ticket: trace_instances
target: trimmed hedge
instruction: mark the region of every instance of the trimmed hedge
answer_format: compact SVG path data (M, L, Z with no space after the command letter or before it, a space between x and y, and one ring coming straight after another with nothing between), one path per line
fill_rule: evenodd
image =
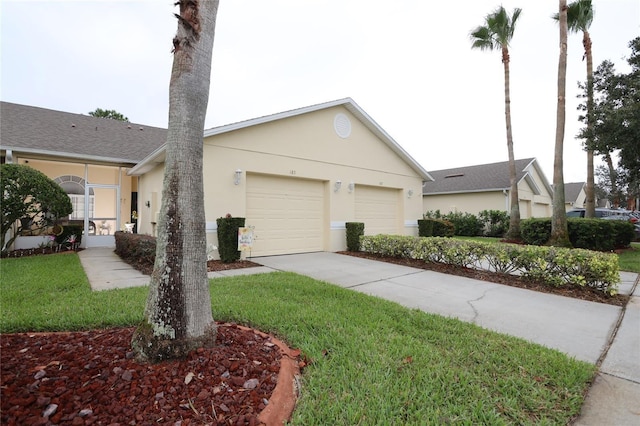
M599 251L609 251L629 246L634 237L634 226L630 222L615 220L611 220L579 218L569 218L567 221L570 241L575 248L580 248ZM549 241L551 233L551 218L534 218L521 220L521 234L524 243L531 245L544 245Z
M364 235L364 228L365 224L361 222L345 222L346 232L346 240L347 250L355 252L360 251L360 237Z
M245 226L245 218L241 217L232 217L229 215L226 217L217 218L218 251L221 259L223 263L231 263L240 259L241 253L238 249L238 229Z
M475 215L468 213L456 212L452 212L443 216L443 219L453 224L454 228L454 235L465 236L475 236L482 235L484 224Z
M418 219L419 236L424 237L429 237L433 236L440 237L452 237L455 233L455 229L454 224L449 221L444 219L428 218Z
M153 268L155 262L156 248L156 237L141 234L127 233L120 231L114 233L116 245L115 253L128 263L131 264L145 265Z
M449 264L464 267L518 275L541 281L552 286L570 285L593 288L610 295L615 295L620 279L617 255L596 252L587 250L534 246L525 246L503 243L492 243L433 237L420 237L387 235L363 236L360 243L362 251L385 256L418 259L428 262Z

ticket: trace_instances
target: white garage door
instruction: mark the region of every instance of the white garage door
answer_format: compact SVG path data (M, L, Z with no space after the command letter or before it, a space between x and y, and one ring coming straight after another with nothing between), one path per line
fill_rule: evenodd
M323 251L324 206L324 185L322 181L309 180L263 175L249 175L247 177L247 226L254 226L254 240L251 255L258 256Z
M399 220L400 212L399 214L400 199L399 190L385 188L357 185L355 189L355 216L356 222L361 222L365 223L365 227L364 231L366 235L389 234L402 234Z

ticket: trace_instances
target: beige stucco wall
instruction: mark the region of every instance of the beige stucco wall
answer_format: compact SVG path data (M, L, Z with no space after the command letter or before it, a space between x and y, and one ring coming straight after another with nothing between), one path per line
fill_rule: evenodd
M509 199L500 191L495 191L491 192L464 193L456 194L446 194L423 196L423 208L424 212L439 210L443 214L454 212L467 213L477 215L480 211L487 210L500 210L505 211L508 207L507 203Z
M206 138L204 142L204 178L206 219L209 225L208 242L215 242L214 221L227 214L244 217L246 213L246 189L247 173L269 175L320 181L325 184L325 199L326 221L324 250L333 251L346 248L344 222L355 220L355 191L349 191L349 183L395 189L401 194L400 217L397 233L417 235L416 220L422 217L421 176L383 142L370 131L344 107L338 106L323 110L244 128ZM151 198L152 191L157 193L159 210L163 169L159 166L139 178L139 199L141 203ZM351 136L343 139L336 134L333 123L337 112L348 116L352 124ZM153 229L148 221L142 218L139 223L139 232L153 234ZM242 170L239 185L233 184L236 170ZM335 192L336 181L341 181L341 188ZM413 194L410 198L407 193L411 188ZM139 207L144 212L147 207Z

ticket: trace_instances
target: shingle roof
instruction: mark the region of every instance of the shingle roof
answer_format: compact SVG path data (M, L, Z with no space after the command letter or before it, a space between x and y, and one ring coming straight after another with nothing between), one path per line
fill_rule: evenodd
M503 190L510 190L509 165L508 161L503 162L446 169L428 172L434 178L434 182L426 182L423 186L423 194L429 195L447 193L480 192ZM530 165L535 162L535 158L524 159L516 160L516 177L518 182L527 176L527 170Z
M573 182L571 183L567 183L564 185L565 191L565 202L568 203L574 202L577 200L578 196L583 188L585 187L586 183L584 182Z
M80 159L91 159L102 162L126 164L134 164L143 159L166 141L166 129L159 128L86 115L70 113L0 101L0 142L3 150L10 149L17 152Z

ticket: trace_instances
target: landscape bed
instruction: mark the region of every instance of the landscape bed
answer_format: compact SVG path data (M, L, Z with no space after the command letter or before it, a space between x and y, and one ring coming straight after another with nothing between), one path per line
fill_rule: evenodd
M596 371L596 366L567 357L562 353L459 321L404 308L396 304L291 273L276 273L220 278L211 281L212 309L217 320L242 324L279 337L291 347L299 348L306 365L301 381L301 395L290 424L382 424L400 421L404 424L423 424L426 418L438 423L451 422L493 424L567 424L579 414L585 393ZM0 323L4 343L6 333L44 331L93 331L118 327L132 327L141 321L146 295L145 287L92 293L76 254L68 254L1 260L3 279L0 295L3 311ZM212 394L207 403L219 414L225 410ZM153 405L157 399L153 397L135 400ZM8 403L2 382L2 404ZM2 361L2 381L7 376ZM136 411L146 412L147 408L137 406ZM75 345L88 344L77 338ZM94 353L107 359L113 355ZM57 358L51 355L47 364Z

